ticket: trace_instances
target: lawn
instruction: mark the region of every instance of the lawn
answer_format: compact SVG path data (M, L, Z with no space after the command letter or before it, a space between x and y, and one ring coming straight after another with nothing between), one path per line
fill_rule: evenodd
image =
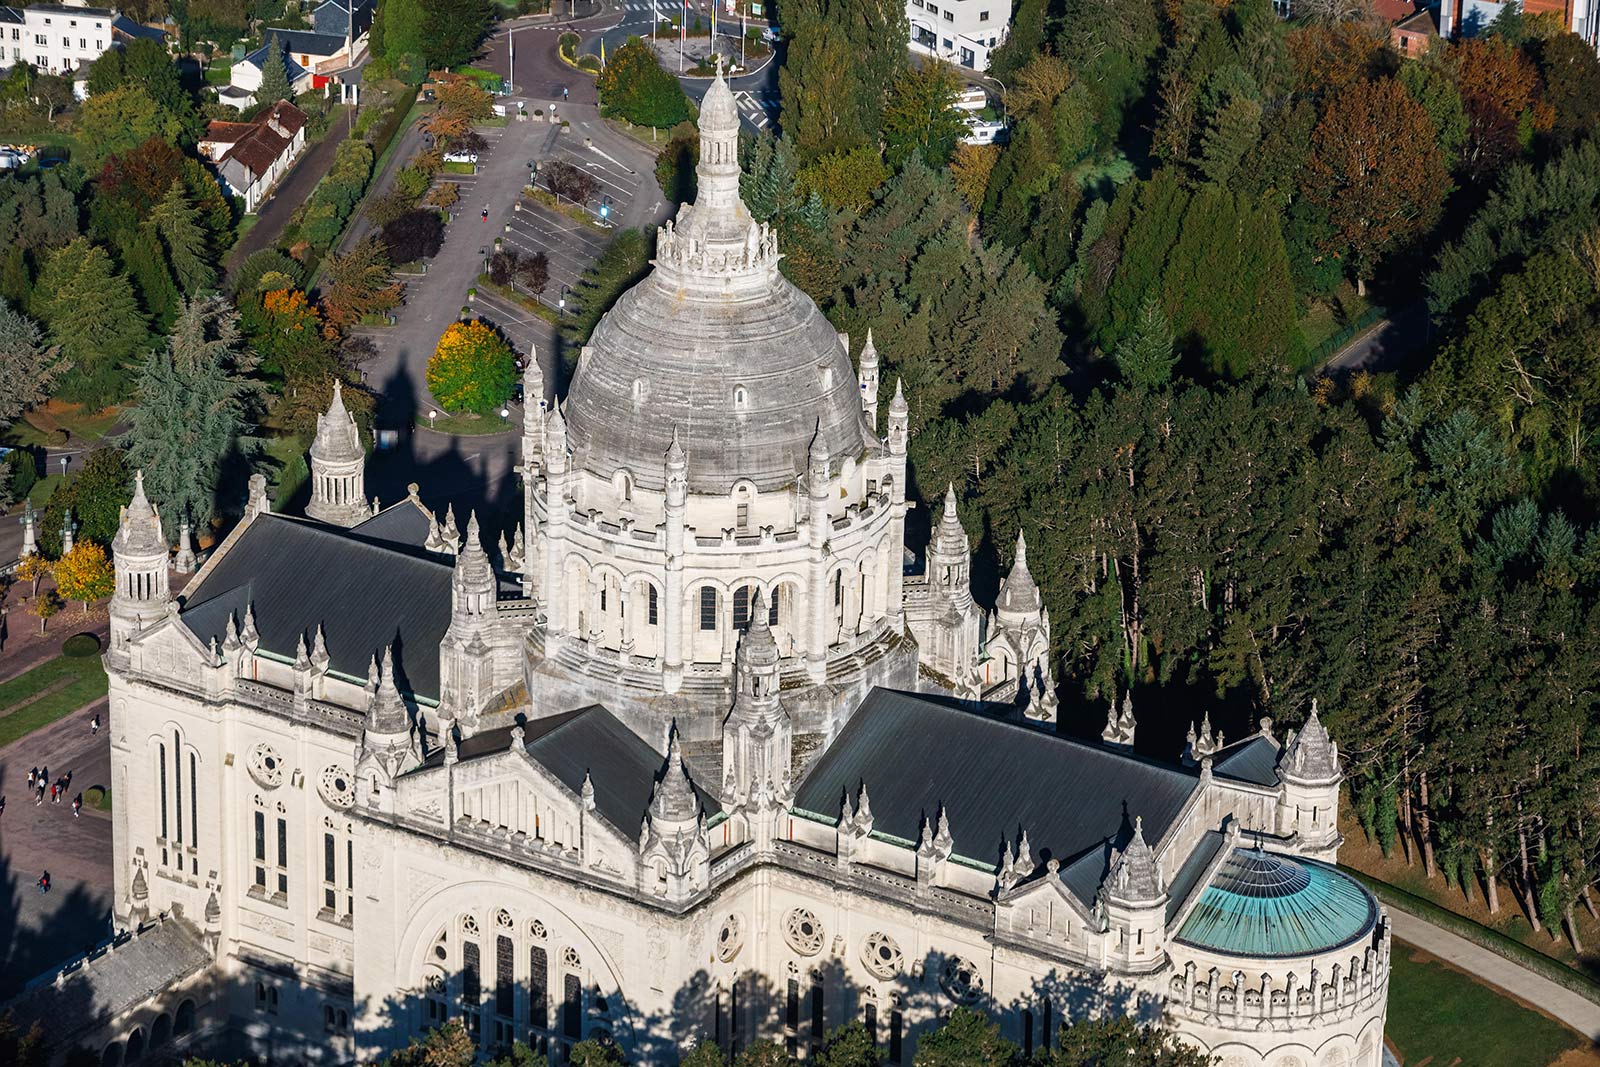
M0 746L6 745L87 705L107 693L108 684L100 658L95 656L73 658L58 656L0 685ZM30 620L13 611L13 624L26 625Z
M464 175L472 175L476 173L476 165L470 162L447 161L442 164L442 171L446 173Z
M45 447L63 444L58 432L65 430L70 435L86 442L97 442L116 424L121 414L120 408L112 407L97 411L85 411L81 405L52 400L28 412L8 429L7 436L14 443L31 447Z
M470 414L452 415L440 412L437 418L430 423L425 412L417 415L416 424L419 428L431 429L444 433L459 435L488 435L506 432L514 426L512 421L500 418L498 414L490 416L481 416Z
M44 509L51 497L64 480L62 474L56 473L37 480L27 496L36 511Z
M213 61L205 70L205 80L208 85L224 85L230 83L232 60Z
M1386 1033L1404 1065L1412 1067L1425 1061L1436 1067L1470 1064L1474 1067L1545 1067L1569 1051L1588 1044L1579 1034L1464 974L1396 940L1393 944Z

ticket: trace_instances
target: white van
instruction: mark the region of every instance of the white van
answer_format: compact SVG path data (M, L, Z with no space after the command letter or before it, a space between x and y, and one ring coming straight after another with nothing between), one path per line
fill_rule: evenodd
M970 86L956 95L952 105L956 109L975 112L981 111L988 106L988 97L986 91L980 86Z
M962 143L970 145L980 145L1003 144L1007 139L1007 126L1005 122L986 122L974 117L967 120L967 132L962 138Z

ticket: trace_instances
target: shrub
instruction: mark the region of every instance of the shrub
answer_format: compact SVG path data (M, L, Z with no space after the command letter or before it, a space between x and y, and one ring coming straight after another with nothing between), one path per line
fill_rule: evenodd
M671 203L692 202L696 193L695 169L699 159L699 133L691 128L686 131L675 133L656 157L655 174L658 184Z
M95 810L110 811L112 807L111 793L108 788L96 785L84 790L84 803Z
M468 412L488 415L509 398L516 379L516 371L511 348L495 332L480 321L454 323L445 330L427 367L426 382L429 390L444 410L454 413Z
M544 164L541 171L550 192L583 205L599 191L599 180L586 171L563 161L558 160Z
M63 643L61 649L63 655L72 658L86 658L98 654L101 648L100 639L93 633L82 632L68 637Z
M444 182L433 188L424 201L431 206L447 209L455 205L459 200L459 184L454 182Z
M28 495L38 480L37 460L30 450L18 448L7 455L5 461L10 470L10 488L14 498L20 500Z
M395 190L406 198L409 202L414 203L426 193L431 183L431 176L425 171L414 166L407 166L399 171L396 177Z
M576 59L576 50L582 40L578 33L570 32L563 32L559 39L559 46L561 54L570 61Z
M391 264L410 263L437 255L443 243L443 224L437 211L417 209L407 212L393 219L382 227L382 239L387 248Z
M548 286L549 278L548 256L542 251L529 256L519 258L515 279L533 294L542 294Z
M394 189L369 204L365 211L366 216L377 226L384 227L413 210L415 199L406 196L403 190Z

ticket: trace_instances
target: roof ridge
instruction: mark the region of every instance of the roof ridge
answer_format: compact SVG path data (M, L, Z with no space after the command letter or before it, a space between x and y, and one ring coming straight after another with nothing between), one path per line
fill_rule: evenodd
M846 729L859 718L861 713L879 692L902 696L915 701L921 706L935 709L948 714L994 725L1031 736L1074 747L1114 761L1131 761L1169 773L1176 778L1198 780L1198 769L1179 766L1134 752L1110 749L1103 744L1064 734L1046 732L1035 726L1012 719L995 717L929 700L925 695L917 692L876 686L851 717Z
M298 516L286 515L278 513L267 513L257 517L256 521L269 519L288 522L301 529L309 531L322 539L355 545L372 552L401 556L431 565L446 571L453 571L453 564L439 559L434 554L422 552L414 554L397 549L392 542L380 541L366 537L353 536L355 528L334 527Z

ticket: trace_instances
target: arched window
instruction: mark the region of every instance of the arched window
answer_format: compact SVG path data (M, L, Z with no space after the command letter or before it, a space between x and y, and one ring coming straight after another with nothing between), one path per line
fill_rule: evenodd
M749 393L747 388L743 385L735 386L734 393L734 407L736 411L744 411L748 409L749 403Z
M633 484L631 475L626 469L619 469L613 476L613 486L621 502L630 502Z
M751 507L755 494L755 488L750 483L740 483L734 487L733 496L736 512L736 527L740 530L746 530L750 527L751 515Z
M123 1061L123 1052L121 1043L113 1041L106 1046L102 1055L102 1067L118 1067Z
M634 380L632 387L632 391L633 401L636 407L642 405L648 394L648 385L644 378L639 378Z
M152 1024L149 1044L152 1049L158 1048L166 1044L170 1039L172 1031L172 1022L169 1015L162 1013Z
M176 1012L173 1032L175 1036L183 1036L193 1031L195 1024L196 1007L194 1001L186 998L179 1006Z
M142 1059L146 1047L143 1029L135 1028L127 1038L124 1062L129 1063L134 1063Z

